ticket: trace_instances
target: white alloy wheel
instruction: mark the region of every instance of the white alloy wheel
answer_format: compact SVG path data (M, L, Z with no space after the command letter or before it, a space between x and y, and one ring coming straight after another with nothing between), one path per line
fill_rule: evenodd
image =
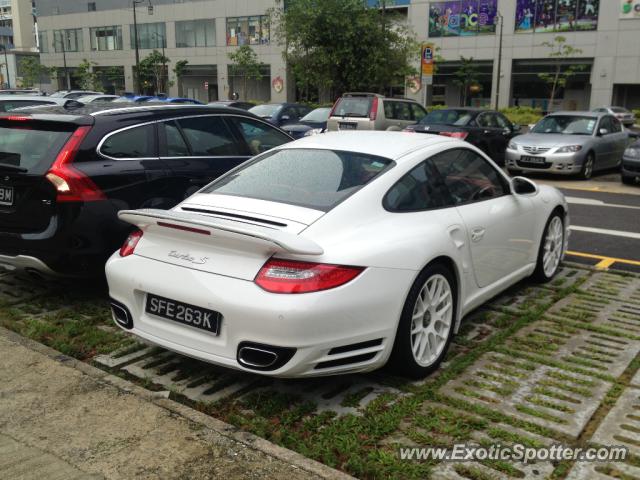
M417 296L413 312L410 332L413 357L417 364L423 367L429 367L439 358L447 344L453 319L453 297L451 287L446 277L440 274L434 274L427 279Z
M563 247L563 223L559 216L554 216L549 223L544 241L542 264L544 273L547 277L551 277L555 274L561 259Z

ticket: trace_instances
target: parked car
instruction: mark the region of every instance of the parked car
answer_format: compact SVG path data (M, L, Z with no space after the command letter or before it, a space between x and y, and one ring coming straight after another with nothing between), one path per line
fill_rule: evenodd
M449 109L434 110L424 117L419 123L406 127L404 131L443 135L464 140L478 147L500 165L504 165L505 159L505 151L509 140L519 132L521 127L512 123L502 114L493 110L469 108L453 108Z
M331 108L318 108L313 110L303 117L302 117L298 123L285 125L282 128L295 139L298 139L303 137L325 132L327 127L327 122Z
M138 227L106 264L114 323L140 337L176 352L227 367L279 377L304 377L375 370L388 362L402 375L421 378L440 365L463 316L518 281L531 275L541 282L554 278L567 245L568 208L561 191L520 178L510 179L477 148L465 142L447 137L385 132L331 133L308 137L277 148L246 163L211 184L169 211L157 209L120 211L119 218Z
M610 106L608 107L603 107L594 109L593 111L599 113L603 113L615 116L621 123L627 127L631 127L635 124L636 120L635 114L631 111L622 107Z
M210 102L209 105L216 106L224 106L246 110L248 110L256 106L255 103L251 102L243 101L228 100L226 101L220 101Z
M623 153L630 137L616 117L598 112L558 112L546 116L537 123L528 134L517 136L509 142L506 153L506 162L509 172L516 175L522 172L545 172L566 175L578 175L583 179L590 179L594 171L610 168L619 167Z
M286 133L248 113L204 106L155 104L144 105L108 104L89 104L83 108L70 110L59 107L43 107L25 112L0 115L0 263L44 274L93 275L103 272L104 262L130 232L130 226L116 219L120 209L143 208L170 208L204 185L253 156L291 140Z
M78 101L85 104L97 102L112 102L120 97L116 95L99 94L97 95L89 95L78 97L77 100Z
M622 182L628 184L633 184L638 180L640 180L640 139L626 148L623 155L621 173Z
M369 93L345 93L334 105L330 114L327 127L327 131L350 130L402 130L408 126L420 122L427 112L418 102L408 99L388 98L381 95Z
M17 109L35 106L63 106L67 105L72 106L82 106L82 104L74 100L63 98L57 98L41 96L11 94L9 95L0 95L0 112L8 112Z
M50 95L50 97L59 98L76 99L83 96L92 95L100 95L103 93L99 92L82 90L61 90Z
M274 104L268 104L258 105L249 109L250 112L264 119L277 126L281 126L292 123L296 123L303 117L311 111L311 108L305 105L292 103L276 103Z
M136 95L132 96L122 96L118 98L113 100L114 103L141 103L150 101L155 100L155 97L146 95Z
M38 90L32 89L0 89L0 95L24 95L39 96L44 95L44 93Z
M194 99L177 97L157 96L152 96L150 97L141 97L140 102L161 102L177 104L189 104L202 105L202 102Z

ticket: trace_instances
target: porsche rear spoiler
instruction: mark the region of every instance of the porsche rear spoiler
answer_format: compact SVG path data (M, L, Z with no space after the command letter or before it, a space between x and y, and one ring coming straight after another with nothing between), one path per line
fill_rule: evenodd
M274 228L261 226L230 220L209 217L197 214L170 211L155 209L142 209L138 210L123 210L118 213L119 220L135 225L142 230L151 225L158 225L158 223L169 222L180 227L200 227L212 231L216 230L254 238L273 244L281 250L300 255L321 255L325 252L317 243L306 238Z

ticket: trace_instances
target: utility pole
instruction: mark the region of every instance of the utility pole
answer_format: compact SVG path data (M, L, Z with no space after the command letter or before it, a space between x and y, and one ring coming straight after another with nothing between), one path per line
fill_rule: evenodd
M63 65L65 80L66 90L71 90L70 81L70 77L68 71L67 63L66 58L66 49L65 42L66 30L60 30L59 40L60 42L60 47L62 51L63 57ZM54 50L58 51L57 50L57 41L55 37L55 32L54 34Z
M135 74L136 78L136 90L138 94L141 94L141 84L139 62L139 39L137 25L136 6L138 3L142 3L142 0L132 0L133 8L134 35L135 59L136 70Z
M503 33L503 17L501 13L497 11L497 17L499 18L500 24L499 46L498 51L497 76L496 85L495 110L498 110L499 106L500 91L501 77L501 67L502 55Z

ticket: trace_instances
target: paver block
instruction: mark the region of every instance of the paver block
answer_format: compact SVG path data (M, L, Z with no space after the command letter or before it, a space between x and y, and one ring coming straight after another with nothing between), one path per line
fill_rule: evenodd
M582 285L579 290L594 297L602 297L618 299L623 299L631 303L640 304L640 278L633 276L625 276L602 272L595 274Z
M636 341L564 325L560 323L547 320L542 320L522 329L513 337L507 341L507 346L515 350L563 362L573 367L592 371L597 374L619 377L627 367L640 351L640 341Z
M10 272L0 276L0 304L11 305L19 303L45 294L52 290L48 282L36 281L18 272Z
M588 270L570 265L563 264L552 281L541 285L542 288L559 289L564 289L572 286L577 282L590 276L592 272Z
M589 462L576 462L567 475L566 480L615 480L626 479L624 480L640 479L640 468L635 466L620 462L613 463Z
M630 453L636 455L640 455L640 390L633 388L627 388L618 399L615 405L609 412L594 434L591 439L592 442L606 446L615 445L622 445L628 447Z
M522 282L512 287L485 304L483 308L505 312L515 314L523 313L533 307L539 307L549 303L549 290L535 286L528 286Z
M605 395L611 384L603 380L562 369L541 364L512 358L502 354L490 352L479 358L465 373L449 382L439 392L472 403L478 403L497 411L553 430L577 438Z
M154 348L149 346L145 347L144 344L140 344L140 348L125 354L121 354L123 351L117 351L104 355L98 355L92 360L100 365L109 368L113 368L122 366L147 355L153 352Z

